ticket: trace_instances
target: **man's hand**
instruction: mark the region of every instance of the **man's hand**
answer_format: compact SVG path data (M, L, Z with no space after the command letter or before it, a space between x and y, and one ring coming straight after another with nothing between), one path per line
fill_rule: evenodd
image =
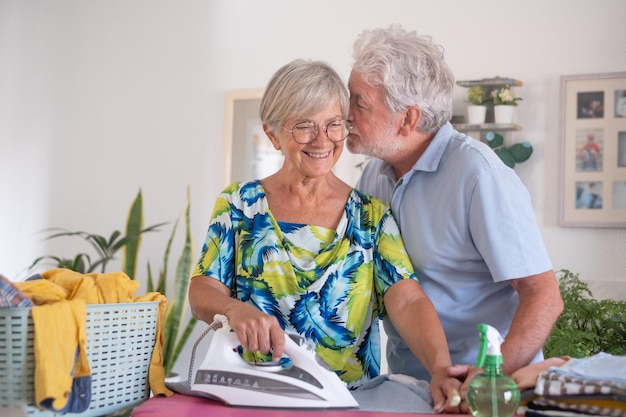
M458 414L461 412L460 408L461 400L460 389L461 383L459 379L450 376L446 374L447 368L440 372L436 372L431 376L430 389L434 404L433 409L434 413L447 413Z
M471 380L477 375L483 372L483 370L471 365L454 365L447 368L447 376L455 378L462 383L460 390L460 403L459 408L461 413L469 413L469 408L467 404L467 396L468 386Z

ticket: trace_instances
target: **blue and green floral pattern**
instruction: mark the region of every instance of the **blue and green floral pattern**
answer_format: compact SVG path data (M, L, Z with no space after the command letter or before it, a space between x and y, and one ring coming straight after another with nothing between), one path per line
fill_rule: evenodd
M204 275L215 278L231 288L233 297L253 305L265 313L275 316L285 331L300 334L315 344L316 353L352 388L380 374L380 349L379 320L385 313L383 295L390 286L401 279L416 279L396 223L387 204L353 189L350 195L336 231L318 226L278 222L269 211L266 195L260 181L246 183L235 183L226 188L217 200L199 262L193 275Z

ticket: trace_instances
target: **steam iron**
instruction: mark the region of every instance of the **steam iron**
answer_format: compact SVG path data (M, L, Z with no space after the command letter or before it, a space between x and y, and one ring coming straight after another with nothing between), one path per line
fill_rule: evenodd
M222 322L222 327L215 331L205 358L196 372L195 377L191 384L191 391L199 395L219 400L230 406L285 408L357 408L358 404L343 381L319 359L311 347L304 343L304 339L297 335L285 335L285 354L290 358L290 364L274 363L267 365L249 363L240 356L240 344L235 332L231 330L226 316L216 315L215 319Z

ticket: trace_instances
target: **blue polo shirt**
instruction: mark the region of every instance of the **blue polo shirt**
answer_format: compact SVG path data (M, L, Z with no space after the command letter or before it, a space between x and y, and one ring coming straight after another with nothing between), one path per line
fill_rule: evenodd
M505 338L518 305L518 296L508 280L536 274L553 269L535 219L528 191L514 171L503 163L487 145L453 129L448 122L438 132L424 153L409 172L397 180L392 166L376 158L368 163L357 185L357 189L391 203L393 214L400 228L403 239L421 285L434 304L444 328L453 364L474 364L477 358L479 339L477 323L492 324ZM429 374L411 353L389 321L385 319L384 326L388 336L387 357L390 372L408 374L420 379L430 380ZM540 350L533 361L544 359Z

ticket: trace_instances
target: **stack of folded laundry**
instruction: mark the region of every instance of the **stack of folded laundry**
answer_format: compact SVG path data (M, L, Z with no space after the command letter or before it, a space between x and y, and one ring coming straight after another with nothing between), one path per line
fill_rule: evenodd
M580 359L572 358L560 367L552 367L540 373L538 377L534 392L536 396L526 406L526 416L574 416L579 417L603 415L605 416L626 417L626 356L617 356L602 352L595 355Z

